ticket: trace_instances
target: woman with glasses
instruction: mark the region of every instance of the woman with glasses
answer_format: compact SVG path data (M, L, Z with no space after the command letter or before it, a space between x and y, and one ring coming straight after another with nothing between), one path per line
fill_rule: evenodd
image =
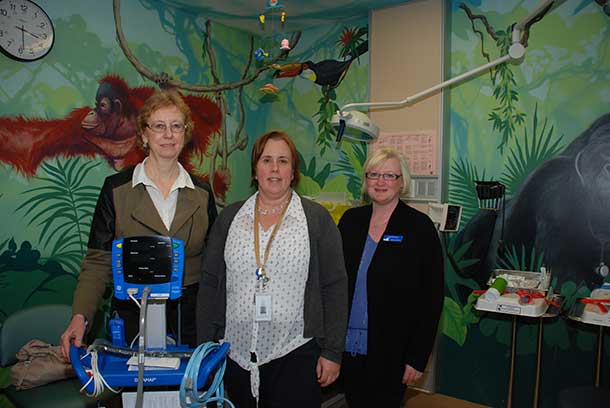
M341 375L347 402L350 408L378 406L399 408L407 385L421 378L432 349L443 302L443 256L436 230L428 216L408 206L399 199L408 192L410 177L405 157L394 149L383 148L374 152L365 162L362 191L371 204L346 211L339 223L348 278L349 319Z
M252 183L258 191L245 201L235 203L225 208L218 218L212 230L203 266L198 306L198 341L223 340L232 343L224 378L229 398L238 408L274 407L291 408L312 408L321 406L321 387L329 385L338 377L343 349L347 316L347 285L339 232L327 210L318 204L300 197L292 188L299 182L299 160L295 145L284 131L271 131L259 137L254 143L251 162Z
M183 292L180 301L168 301L167 306L168 333L173 333L181 343L196 346L195 308L201 262L208 230L216 216L215 202L210 186L205 182L188 173L177 160L185 144L190 142L193 129L193 122L189 107L178 93L173 91L159 91L148 98L140 111L136 121L136 127L141 146L147 153L147 157L135 167L106 178L96 205L91 227L87 254L83 261L73 301L73 317L68 327L61 337L62 351L68 357L70 344L80 347L87 327L91 327L95 315L107 285L112 279L111 258L111 243L116 238L139 235L160 235L174 237L184 241L185 253ZM139 310L135 302L112 298L112 307L125 321L126 340L130 341L137 335Z

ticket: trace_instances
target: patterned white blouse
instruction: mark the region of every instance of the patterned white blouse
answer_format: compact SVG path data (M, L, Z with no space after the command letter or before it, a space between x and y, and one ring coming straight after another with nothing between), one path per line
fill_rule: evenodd
M270 321L255 321L254 297L257 290L256 270L257 266L254 248L254 212L257 193L249 198L237 213L230 227L225 248L227 302L225 340L231 343L230 357L244 369L250 371L252 395L258 399L259 377L258 366L284 356L310 340L303 337L304 321L303 315L305 286L307 280L310 257L310 246L306 219L299 196L293 192L281 225L273 241L265 268L269 281L263 293L271 295L272 308ZM273 230L272 226L266 231L259 225L260 257L262 261L267 243ZM251 352L256 354L256 362L251 362Z

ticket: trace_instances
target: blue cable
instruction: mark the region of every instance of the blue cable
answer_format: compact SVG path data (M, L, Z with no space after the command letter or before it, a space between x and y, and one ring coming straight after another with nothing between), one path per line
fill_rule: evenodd
M211 342L207 342L200 345L194 350L192 355L188 362L182 379L179 392L181 408L193 408L205 406L208 403L216 402L218 407L222 407L224 402L228 403L230 407L235 408L234 404L229 400L224 397L224 392L223 379L226 363L226 358L221 364L216 371L213 381L209 388L201 394L199 394L197 388L199 371L202 363L207 356L217 350L221 345ZM187 392L191 402L186 402Z

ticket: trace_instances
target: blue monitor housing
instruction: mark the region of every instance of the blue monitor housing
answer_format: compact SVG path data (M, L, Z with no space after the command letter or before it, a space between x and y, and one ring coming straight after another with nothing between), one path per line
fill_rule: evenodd
M142 294L145 287L151 287L149 298L154 299L176 299L180 297L183 279L184 263L184 245L182 240L164 236L147 235L121 238L114 240L112 246L112 266L114 282L114 296L119 299L124 300L128 299L130 294L137 299L141 299Z

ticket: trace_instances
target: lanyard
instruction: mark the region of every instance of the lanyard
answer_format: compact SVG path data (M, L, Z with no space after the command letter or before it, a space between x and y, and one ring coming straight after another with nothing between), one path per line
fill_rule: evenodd
M262 263L260 257L259 227L259 216L258 212L259 206L259 196L257 195L255 203L254 218L254 248L257 266L256 273L257 280L261 280L264 286L269 280L266 274L265 267L270 251L272 243L282 222L286 211L290 203L289 201L282 210L279 220L276 223L266 246Z

